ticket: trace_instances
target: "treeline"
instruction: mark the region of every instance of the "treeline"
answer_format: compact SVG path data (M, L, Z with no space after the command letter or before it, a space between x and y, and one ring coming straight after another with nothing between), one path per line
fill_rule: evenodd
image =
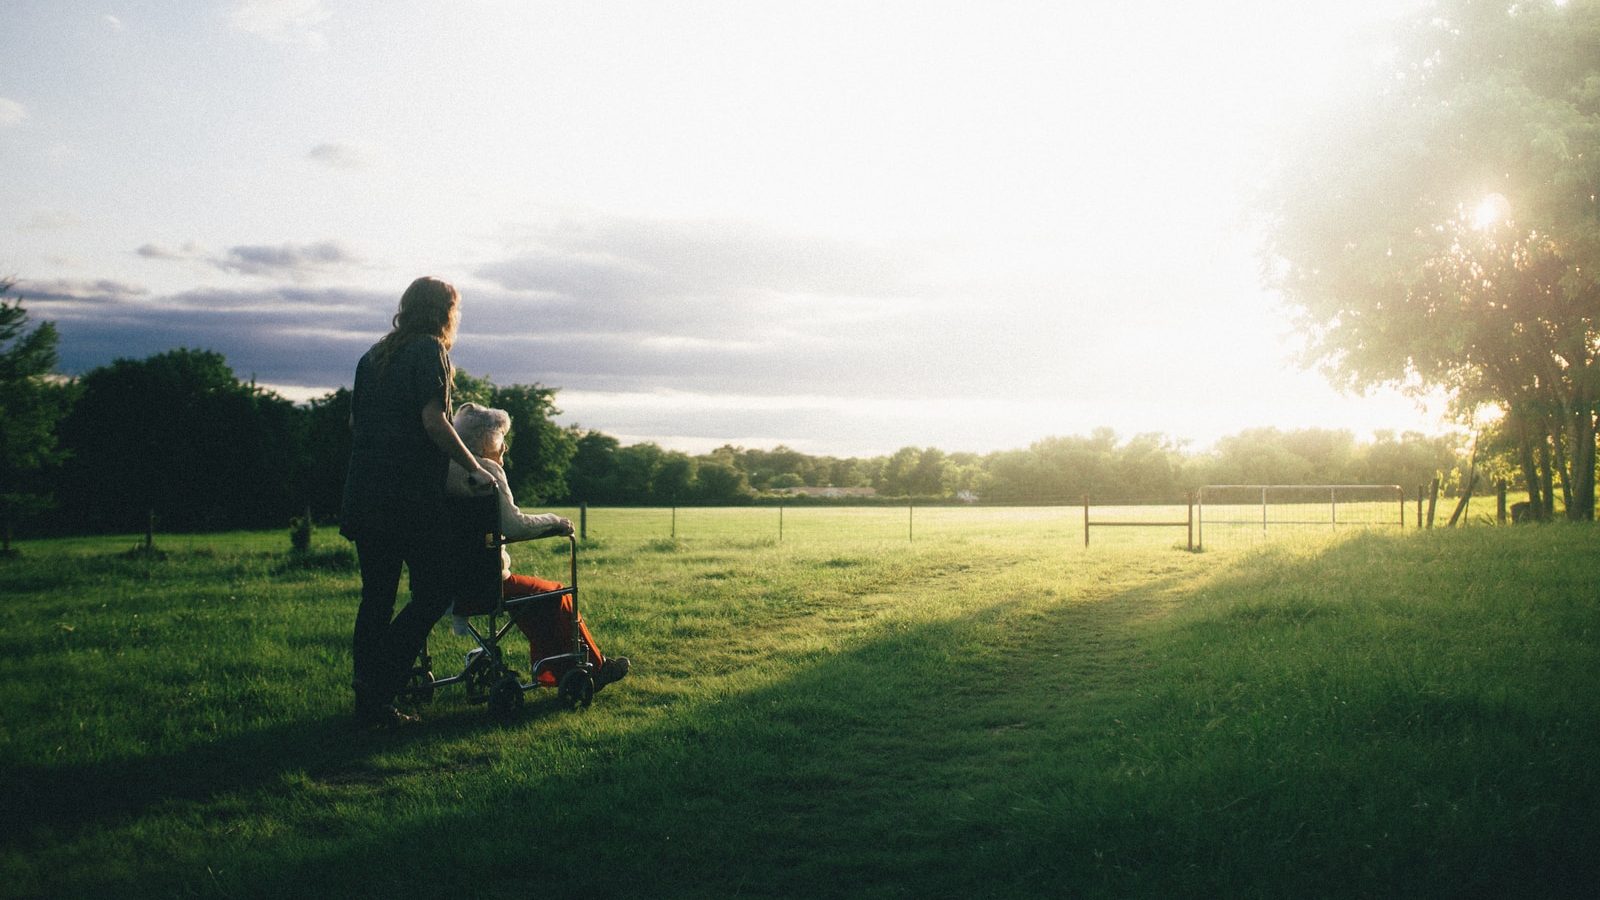
M903 498L994 503L1073 502L1086 494L1105 502L1170 501L1206 483L1395 483L1410 487L1456 471L1462 459L1452 438L1386 434L1363 444L1346 431L1253 429L1224 439L1210 453L1194 454L1162 435L1140 435L1124 440L1107 428L1086 436L1050 437L1025 448L979 455L910 447L873 459L813 456L782 446L768 450L727 446L696 456L646 443L626 445L598 431L556 425L555 390L535 384L502 386L458 370L453 398L508 408L515 421L506 460L514 491L524 505L719 505L763 502L802 488L871 488L881 503ZM219 353L181 348L139 360L121 359L71 380L56 379L37 385L58 406L50 458L10 493L37 499L30 509L12 505L36 533L141 531L152 512L161 530L206 530L279 526L308 509L319 522L336 519L349 449L349 392L342 389L301 405L238 379Z

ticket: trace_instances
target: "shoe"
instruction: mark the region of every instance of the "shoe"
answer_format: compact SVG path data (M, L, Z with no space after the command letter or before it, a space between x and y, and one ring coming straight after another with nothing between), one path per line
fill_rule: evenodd
M391 704L358 704L355 715L357 723L360 727L377 728L387 728L398 727L420 723L420 718L402 711Z
M596 691L611 683L622 680L627 675L631 665L629 658L625 657L615 657L605 661L596 674L594 681Z

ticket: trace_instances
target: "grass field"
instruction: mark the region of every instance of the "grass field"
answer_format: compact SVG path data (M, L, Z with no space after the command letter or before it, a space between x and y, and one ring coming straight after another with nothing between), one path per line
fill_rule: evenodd
M445 691L416 728L374 733L350 725L347 649L358 581L339 538L319 530L310 563L291 561L286 532L162 537L163 560L124 556L133 537L23 544L23 558L0 563L0 673L7 688L0 739L0 896L68 896L901 897L1102 896L1592 896L1600 873L1600 597L1600 530L1584 526L1310 530L1184 552L1182 529L1109 529L1083 548L1080 509L785 510L780 540L776 510L679 510L674 539L668 510L593 511L581 561L586 614L606 651L631 656L635 672L578 712L561 711L546 692L505 722ZM566 559L552 543L516 547L515 568L561 577ZM440 627L436 656L465 649Z

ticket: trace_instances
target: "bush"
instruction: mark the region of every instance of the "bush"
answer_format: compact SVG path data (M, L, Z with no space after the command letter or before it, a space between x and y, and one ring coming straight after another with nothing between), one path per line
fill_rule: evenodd
M289 530L292 552L303 555L309 551L313 529L312 519L309 512L304 516L291 517Z

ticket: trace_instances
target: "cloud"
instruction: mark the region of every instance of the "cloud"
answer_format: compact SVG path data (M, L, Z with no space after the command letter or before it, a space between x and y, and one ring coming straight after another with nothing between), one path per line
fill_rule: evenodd
M173 294L159 294L111 281L20 283L17 289L37 319L55 322L60 335L60 371L77 375L120 358L143 358L179 347L213 350L223 355L239 376L287 386L349 385L357 358L386 330L399 294L334 288L324 289L284 288L239 291L205 288Z
M123 31L125 26L121 19L114 15L108 14L102 15L102 22L109 28L116 31Z
M13 291L29 303L45 303L49 302L94 305L124 302L142 297L150 293L145 288L107 279L87 280L58 279L49 281L19 280Z
M258 245L236 246L227 250L225 254L212 260L213 264L224 270L248 275L302 279L318 272L358 262L342 245L332 240L302 245L285 244L274 246Z
M330 240L306 244L244 245L232 247L221 253L213 253L190 241L176 249L153 243L142 244L134 252L143 258L162 261L199 261L224 271L253 276L304 281L328 272L359 263L359 259L339 242Z
M908 246L879 247L836 239L787 233L742 222L660 222L614 219L577 227L562 226L539 230L524 239L529 245L522 253L480 268L478 274L507 288L589 299L616 299L641 293L672 298L751 296L755 294L904 295L912 291L906 257L920 251Z
M363 169L371 165L371 154L363 148L348 143L322 143L312 148L307 155L312 160L333 168L344 169Z
M474 274L514 296L490 306L494 333L514 333L521 324L516 317L537 314L541 331L590 336L624 336L636 340L713 341L734 350L795 335L884 322L922 304L929 289L916 281L922 247L882 246L793 234L737 222L655 222L613 219L540 228L519 237L519 251L479 267Z
M231 10L229 22L235 29L276 43L298 44L320 49L326 45L326 37L319 28L332 17L320 0L240 0Z
M17 125L26 119L28 114L27 108L20 103L5 97L0 97L0 127Z
M159 245L147 243L137 248L135 252L141 257L159 260L204 260L206 255L203 249L191 242L185 244L180 248L175 250Z
M953 268L945 249L928 243L822 238L737 222L604 219L566 222L517 234L511 252L474 270L489 286L466 287L458 364L503 382L540 382L575 390L619 392L665 390L713 394L731 389L780 396L802 391L841 397L1031 397L1071 390L1076 349L1093 343L1098 322L1086 303L1066 303L1063 285L1026 273L988 278L981 284L940 274Z

